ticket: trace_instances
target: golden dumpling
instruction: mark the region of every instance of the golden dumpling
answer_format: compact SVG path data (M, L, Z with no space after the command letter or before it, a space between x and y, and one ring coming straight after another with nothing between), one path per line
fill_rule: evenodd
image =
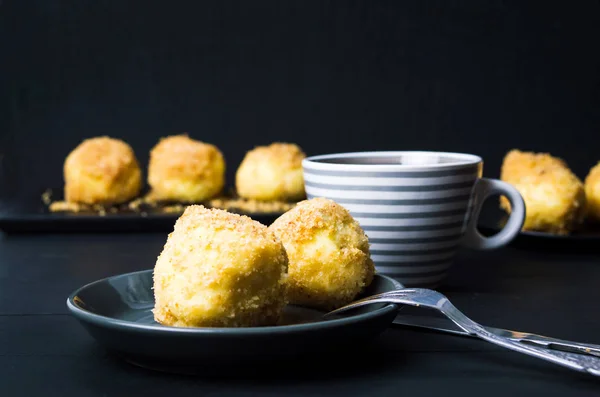
M276 323L285 304L285 284L288 261L283 245L267 227L247 217L216 209L208 209L202 206L188 206L176 223L173 231L169 236L163 250L158 258L154 269L155 319L162 324L183 327L234 327L272 325Z
M590 170L585 180L585 190L587 201L587 213L589 218L594 221L599 222L600 220L600 162Z
M131 147L121 140L104 136L87 139L77 146L67 157L64 164L64 175L65 185L64 190L65 200L69 202L89 204L117 204L130 200L139 194L142 184L142 178L139 164Z
M302 166L302 161L306 156L297 145L286 143L274 143L268 146L260 146L248 151L236 173L236 188L238 195L244 198L265 201L290 201L299 200L305 197L305 193Z
M542 231L558 234L565 234L577 228L582 222L585 215L586 200L583 184L569 168L564 161L545 153L522 152L517 150L512 150L504 158L501 171L501 179L513 185L519 192L523 198L526 206L526 217L523 230ZM510 212L510 203L502 196L501 207Z
M222 191L225 181L225 161L223 155L216 146L189 138L186 134L163 138L150 152L150 159L148 171L148 182L151 187L151 197L156 200L190 202L199 202L207 200L217 195Z
M360 292L371 283L375 271L373 262L370 257L368 238L358 223L345 208L329 199L321 198L301 201L293 208L278 218L269 228L277 235L284 245L289 259L288 276L288 295L290 303L329 310L339 307L353 301Z

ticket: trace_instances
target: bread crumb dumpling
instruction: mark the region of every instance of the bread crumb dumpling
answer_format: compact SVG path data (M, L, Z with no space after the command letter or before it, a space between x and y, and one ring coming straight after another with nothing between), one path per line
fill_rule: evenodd
M600 161L599 163L591 169L587 176L585 180L585 191L588 205L587 212L589 219L593 221L600 222Z
M65 199L67 202L106 205L122 203L130 200L138 195L141 189L142 181L141 171L133 150L128 144L121 140L103 136L84 140L68 155L65 161L63 170L65 183L64 190Z
M200 202L212 198L222 191L225 181L225 161L223 156L216 146L192 139L188 135L183 134L164 138L151 150L148 172L148 183L151 187L151 198L158 200L165 201Z
M210 209L197 205L187 206L181 217L176 221L173 232L169 236L163 250L157 260L154 270L154 283L155 305L153 313L156 321L166 325L182 327L235 327L272 325L276 323L285 304L285 284L288 261L283 245L265 226L247 217L216 209Z
M300 202L292 209L281 216L269 227L281 240L287 252L289 261L288 276L288 298L290 303L327 310L331 310L353 301L362 290L371 283L375 272L373 263L370 257L368 239L361 227L345 208L331 200L322 197Z
M523 152L518 150L511 150L504 158L501 171L501 179L513 185L523 197L526 207L526 218L522 230L541 231L559 234L567 234L577 228L583 221L586 209L586 201L584 187L582 183L562 159L554 157L546 153ZM502 196L501 201L501 207L510 213L510 203Z
M236 188L238 195L244 198L266 201L290 201L299 200L305 197L305 193L302 166L302 161L306 156L297 145L289 143L274 143L268 146L259 146L247 152L236 173Z

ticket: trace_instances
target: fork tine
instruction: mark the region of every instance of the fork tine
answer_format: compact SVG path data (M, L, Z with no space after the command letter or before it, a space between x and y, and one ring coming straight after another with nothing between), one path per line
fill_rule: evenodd
M368 304L381 303L385 303L386 299L393 298L400 298L405 297L409 294L417 291L413 289L401 289L397 290L388 291L383 293L372 295L350 303L351 304L346 305L331 311L325 314L324 317L335 314L341 313L351 309L357 308Z
M400 296L405 296L407 291L408 292L412 292L411 291L399 290L393 290L395 291L390 291L382 293L369 296L356 301L351 303L355 303L369 300L374 299L391 297Z
M331 315L337 314L356 308L364 306L369 304L380 303L391 303L385 298L374 298L372 299L365 299L358 301L352 303L339 308L329 312L323 315L323 317L327 317Z
M323 316L326 317L332 315L341 313L352 309L364 306L369 304L382 303L392 303L391 300L395 298L401 298L407 296L401 292L403 291L397 290L371 296L355 301L349 304L336 309L329 312Z

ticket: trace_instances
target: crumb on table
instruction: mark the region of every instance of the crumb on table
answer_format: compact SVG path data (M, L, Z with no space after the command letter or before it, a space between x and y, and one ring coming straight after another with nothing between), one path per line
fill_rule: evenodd
M223 198L218 198L209 201L208 203L211 207L229 210L237 210L250 213L268 213L285 212L294 207L295 203L284 202L280 201L261 201L249 199L233 198L235 199Z
M77 213L79 212L90 211L91 209L89 206L82 204L64 201L57 201L50 203L49 208L50 212L73 212Z
M49 189L42 194L42 201L48 208L50 212L64 212L79 213L83 212L94 213L104 217L106 214L131 213L137 213L144 217L152 213L175 214L181 214L190 203L171 203L161 202L154 199L152 193L137 198L127 203L116 206L89 205L85 204L65 201L52 201L52 191ZM227 210L234 212L253 213L282 213L287 211L294 207L296 203L279 201L261 201L250 199L223 197L220 197L209 200L204 204L210 207Z
M41 197L44 204L49 205L52 203L52 191L51 189L47 189L47 190L43 192Z

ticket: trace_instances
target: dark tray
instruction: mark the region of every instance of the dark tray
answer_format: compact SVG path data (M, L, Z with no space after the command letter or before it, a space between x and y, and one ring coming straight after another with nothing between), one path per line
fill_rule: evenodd
M174 224L181 212L166 213L162 212L160 206L155 208L148 207L138 212L127 210L120 210L116 213L107 212L104 216L93 212L50 212L48 206L40 200L32 200L11 205L11 207L0 214L0 230L6 233L97 233L108 232L112 233L119 232L169 232L173 230ZM246 215L259 222L268 226L284 212L256 213L229 209L230 212Z
M586 252L597 250L597 246L600 242L600 225L588 225L583 226L580 230L567 235L558 235L544 232L528 231L521 231L511 243L511 245L522 248L541 249L548 251L578 250L582 250ZM493 208L486 208L482 213L478 227L481 233L488 236L495 234L500 230L506 218L506 214L499 209Z
M20 214L16 213L0 215L0 229L6 233L50 233L105 232L169 232L173 230L174 223L180 214L150 214L145 217L138 215L125 215L117 214L105 216L57 213L39 214L30 213ZM257 221L269 226L280 214L251 214L243 213Z

